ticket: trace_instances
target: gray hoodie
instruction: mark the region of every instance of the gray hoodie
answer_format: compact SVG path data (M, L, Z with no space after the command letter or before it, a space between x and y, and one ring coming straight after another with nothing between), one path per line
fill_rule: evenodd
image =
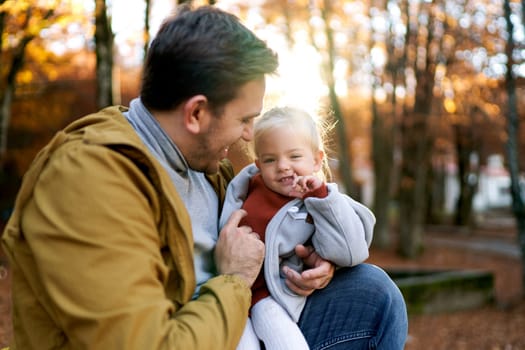
M302 261L294 254L294 249L297 244L303 244L311 237L314 248L321 257L334 263L338 266L353 266L363 262L368 258L368 249L371 243L375 218L372 212L366 207L346 195L339 192L336 184L328 183L328 196L324 198L309 197L304 200L298 199L293 199L281 208L267 225L265 236L266 256L265 254L264 272L266 283L273 298L286 309L294 321L297 322L307 299L296 294L285 285L285 277L282 273L282 266L286 265L299 272L303 270ZM243 169L229 184L220 220L220 228L222 228L234 210L242 208L248 189L250 178L260 171L253 163ZM308 223L306 219L309 213L312 218L314 224Z

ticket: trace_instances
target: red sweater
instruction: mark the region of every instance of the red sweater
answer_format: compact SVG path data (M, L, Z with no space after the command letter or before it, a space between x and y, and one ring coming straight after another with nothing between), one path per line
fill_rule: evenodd
M250 179L249 187L246 199L243 204L242 208L246 210L248 214L242 220L240 225L246 225L251 227L253 231L259 234L262 241L265 242L265 233L267 225L279 209L295 198L282 195L271 190L266 187L259 172ZM264 268L262 268L252 287L252 306L260 300L270 295L264 277ZM309 197L313 196L323 198L328 194L327 187L323 186L317 190L312 192L307 195Z

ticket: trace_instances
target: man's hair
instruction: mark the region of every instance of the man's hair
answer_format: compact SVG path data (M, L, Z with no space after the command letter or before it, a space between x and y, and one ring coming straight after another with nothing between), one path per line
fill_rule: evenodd
M148 51L143 71L141 93L141 100L146 107L157 110L171 110L190 97L201 94L206 96L210 104L210 108L216 112L235 97L238 91L245 83L263 78L267 74L275 74L278 64L277 55L260 39L240 22L236 16L211 6L204 6L193 10L188 6L181 6L175 16L168 18L161 26Z

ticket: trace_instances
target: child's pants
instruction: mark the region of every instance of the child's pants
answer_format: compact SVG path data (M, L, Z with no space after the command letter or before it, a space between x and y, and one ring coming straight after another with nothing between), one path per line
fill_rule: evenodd
M247 321L244 332L237 347L237 350L256 350L260 349L259 339L264 343L266 350L305 350L309 349L308 345L301 331L297 325L290 317L286 310L281 306L270 296L261 300L254 305L251 310L251 316Z

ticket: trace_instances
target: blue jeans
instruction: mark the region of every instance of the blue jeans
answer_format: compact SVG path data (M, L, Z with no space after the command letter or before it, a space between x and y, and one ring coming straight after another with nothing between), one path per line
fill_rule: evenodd
M398 288L384 271L374 265L362 264L354 267L338 269L331 282L326 288L316 291L308 297L304 310L298 323L309 345L312 350L328 349L332 350L343 349L371 349L400 350L404 347L408 331L408 321L406 307L403 297Z

